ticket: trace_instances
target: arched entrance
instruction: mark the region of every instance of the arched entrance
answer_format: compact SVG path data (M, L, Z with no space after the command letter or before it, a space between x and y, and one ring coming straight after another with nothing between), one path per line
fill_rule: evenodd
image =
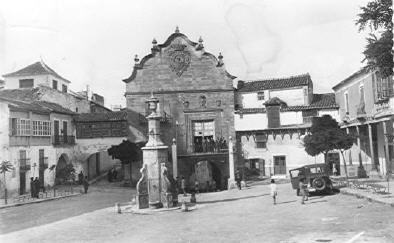
M68 162L69 164L69 159L67 155L68 154L61 154L61 155L58 160L56 167L56 173L55 184L60 184L64 183L65 179L65 167L66 169Z
M222 189L222 175L221 171L215 163L211 162L210 163L212 170L212 178L216 183L216 188L218 189Z

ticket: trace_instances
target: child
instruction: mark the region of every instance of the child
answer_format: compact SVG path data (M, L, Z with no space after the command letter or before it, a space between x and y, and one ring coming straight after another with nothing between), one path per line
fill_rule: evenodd
M276 205L277 189L277 185L275 183L274 179L271 179L271 185L270 183L271 193L272 198L273 196L273 201L274 205Z

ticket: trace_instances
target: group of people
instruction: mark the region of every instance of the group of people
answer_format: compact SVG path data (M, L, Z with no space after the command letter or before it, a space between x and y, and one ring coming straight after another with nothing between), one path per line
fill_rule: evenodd
M43 185L41 185L41 183L38 178L37 176L35 179L32 176L30 179L30 187L31 197L34 198L39 198L39 193L41 188L43 188L43 191L44 193L45 189Z
M194 145L195 147L195 152L220 152L220 150L225 149L227 149L227 144L226 140L222 137L218 139L214 140L212 136L208 136L210 137L195 137Z
M299 187L301 199L301 204L305 204L305 200L306 202L308 199L309 194L307 188L306 178L305 177L301 177L299 183ZM270 195L272 196L273 200L273 204L276 205L277 201L277 197L278 193L277 186L274 179L271 179L270 190L271 188Z
M206 180L205 187L201 187L199 182L200 181L196 180L194 182L194 188L191 190L196 193L205 192L215 192L217 189L217 184L215 180L207 181ZM186 181L184 176L182 176L181 179L178 176L176 179L177 191L183 193L186 197L186 189L187 191L186 185Z

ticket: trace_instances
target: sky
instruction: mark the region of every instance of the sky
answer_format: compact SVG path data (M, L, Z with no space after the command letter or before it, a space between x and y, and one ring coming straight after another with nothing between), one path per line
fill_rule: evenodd
M92 91L104 96L106 106L119 105L125 106L125 84L121 80L130 76L134 63L134 55L138 54L140 58L150 53L152 39L156 38L159 44L164 42L174 31L176 26L191 40L197 42L200 35L204 41L205 50L217 56L221 51L227 71L242 80L253 80L283 77L307 73L311 75L314 85L314 92L332 92L332 87L356 71L364 65L362 52L366 43L365 39L366 33L359 33L355 22L360 6L366 5L367 0L204 0L197 1L182 0L146 0L140 1L108 0L0 0L0 75L18 70L41 59L63 77L71 81L70 89L77 91L84 90L88 84Z

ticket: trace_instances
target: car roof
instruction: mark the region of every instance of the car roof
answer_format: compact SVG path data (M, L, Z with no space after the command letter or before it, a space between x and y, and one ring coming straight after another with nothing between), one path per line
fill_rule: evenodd
M319 163L317 164L313 164L307 165L297 168L291 170L289 171L298 170L304 168L310 168L317 167L328 166L324 163Z

